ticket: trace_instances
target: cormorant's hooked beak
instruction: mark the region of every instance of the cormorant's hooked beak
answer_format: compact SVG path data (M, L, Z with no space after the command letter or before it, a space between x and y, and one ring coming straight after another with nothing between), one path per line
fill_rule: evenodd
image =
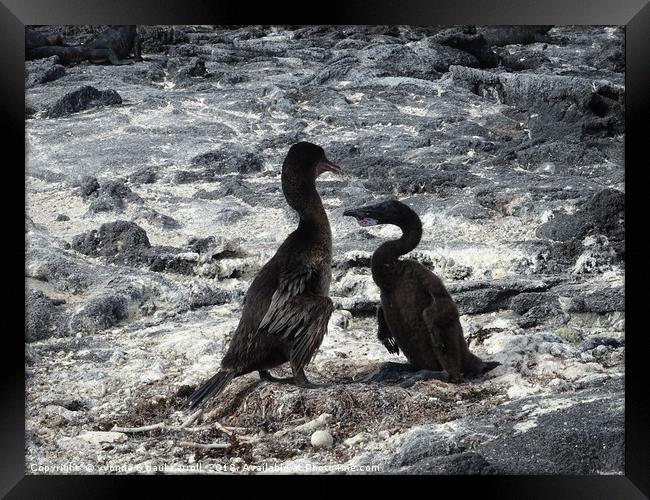
M379 223L377 219L373 217L374 213L367 207L359 207L361 208L347 209L343 213L344 216L348 216L355 217L360 225L365 227L370 226L376 225Z
M327 171L334 173L336 175L342 175L342 169L338 166L332 163L328 160L323 160L318 164L317 169L317 175L319 176Z

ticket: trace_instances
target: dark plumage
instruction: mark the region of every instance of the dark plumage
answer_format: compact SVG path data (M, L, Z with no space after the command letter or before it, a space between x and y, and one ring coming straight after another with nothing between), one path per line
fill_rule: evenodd
M289 361L294 375L289 381L302 385L311 386L304 373L304 368L310 361L322 342L334 306L328 296L331 277L331 255L332 249L331 232L328 219L315 185L316 177L326 171L341 174L340 168L328 161L322 148L305 141L291 147L282 166L282 189L288 204L299 213L300 220L297 229L288 236L271 259L263 266L248 289L240 321L221 364L219 372L199 388L190 398L191 406L195 407L208 398L221 392L233 378L257 370L263 379L278 381L266 371Z
M457 382L462 381L462 374L469 376L479 375L495 367L498 363L486 363L470 352L464 338L457 308L440 278L416 261L398 258L415 248L421 239L422 225L418 215L406 205L395 199L377 204L344 211L344 216L354 216L360 225L391 224L399 226L403 233L401 238L383 243L374 253L371 262L373 279L381 290L381 305L378 309L378 338L386 347L389 352L398 354L401 349L413 366L421 370L446 371L450 381Z

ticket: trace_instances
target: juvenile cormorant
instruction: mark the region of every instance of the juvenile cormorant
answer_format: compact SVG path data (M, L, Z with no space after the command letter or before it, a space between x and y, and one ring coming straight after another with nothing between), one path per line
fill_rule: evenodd
M194 408L209 398L220 393L233 378L254 371L258 371L263 380L294 383L303 386L314 386L306 378L304 369L319 348L327 329L327 324L334 307L328 296L331 278L331 261L332 245L330 225L315 184L316 178L327 170L340 176L342 170L327 159L322 148L306 141L291 146L282 166L282 189L287 202L299 215L298 228L288 236L271 259L261 269L247 291L241 318L218 372L190 396L191 407ZM278 379L270 375L268 370L287 362L292 366L293 378Z
M371 265L373 279L380 289L381 303L377 311L378 337L390 353L399 354L400 348L413 366L419 370L426 370L417 375L419 379L448 377L450 382L461 382L463 377L477 376L500 364L495 362L484 362L470 351L464 338L457 307L440 279L417 261L398 258L415 248L421 240L422 224L417 214L405 204L394 200L344 211L343 215L355 217L361 226L370 226L380 224L392 224L399 227L403 234L399 239L386 242L379 246L372 256Z

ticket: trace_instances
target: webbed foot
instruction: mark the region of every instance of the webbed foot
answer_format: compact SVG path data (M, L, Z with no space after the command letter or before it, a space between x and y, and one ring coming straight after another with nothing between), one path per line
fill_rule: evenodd
M279 378L272 375L267 371L260 370L259 373L261 379L266 381L283 384L292 384L304 388L313 388L324 387L324 385L320 384L313 383L308 380L306 376L303 372L291 377Z
M445 371L419 370L399 384L401 387L405 388L410 387L416 383L420 381L433 380L438 380L446 382L451 382L449 374Z
M397 381L406 373L412 373L415 369L412 365L408 363L387 362L382 364L379 368L361 378L358 382L367 383L390 381Z
M259 370L258 372L261 380L269 382L283 383L287 383L287 378L284 379L276 377L272 375L268 371L264 370Z
M294 375L293 379L293 383L297 386L304 388L315 388L324 387L324 384L317 384L312 382L308 380L303 370L301 369Z
M481 364L481 366L477 369L464 374L468 378L476 378L480 377L488 372L501 365L501 363L496 361L486 361Z

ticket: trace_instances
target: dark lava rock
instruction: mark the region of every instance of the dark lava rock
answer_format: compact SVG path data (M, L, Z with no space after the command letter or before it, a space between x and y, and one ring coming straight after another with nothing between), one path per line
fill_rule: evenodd
M60 65L58 56L52 56L52 57L25 62L27 74L24 87L29 88L39 84L43 84L63 77L66 73L64 66Z
M616 135L624 132L624 89L601 82L595 82L589 79L569 76L543 75L528 73L494 73L477 69L457 66L451 66L449 70L452 80L478 95L512 106L525 112L528 127L536 134L544 134L550 137L593 135Z
M156 182L158 169L157 167L150 166L148 167L144 167L138 170L129 176L129 182L136 184L150 184Z
M516 190L507 190L500 186L496 186L485 189L482 189L476 192L475 197L476 201L482 206L505 216L517 215L525 207L530 204L527 194Z
M556 272L564 266L572 266L582 251L583 247L581 242L578 240L572 240L570 241L565 241L551 245L545 258L547 271L551 271L552 266L548 264L557 264Z
M511 299L520 293L544 291L550 288L548 284L541 282L531 282L522 280L508 279L495 280L488 281L469 281L449 283L447 287L462 314L474 314L492 312L509 307Z
M452 439L446 439L436 432L428 428L424 427L411 430L395 450L388 464L390 468L395 468L407 466L412 466L432 457L438 457L451 455L463 451L461 447Z
M457 27L451 27L436 34L431 39L440 44L449 46L466 52L474 56L483 68L493 67L497 65L498 59L495 53L491 50L490 45L482 34L477 32L476 26L461 26Z
M50 44L50 40L48 40L48 36L40 31L31 27L25 27L25 49L27 53L31 49L32 49L48 45Z
M463 452L446 456L425 458L409 466L404 467L400 469L399 474L424 474L428 475L433 474L456 475L487 475L500 474L500 471L492 465L480 454L473 452Z
M437 50L433 47L421 47L417 52L413 49L399 44L378 44L369 46L355 53L336 57L332 60L312 78L307 82L313 84L320 85L330 81L346 80L360 82L364 82L375 77L408 77L429 80L434 80L440 77L439 69L447 69L456 61L471 65L471 60L461 51L452 52L441 47Z
M625 292L624 288L603 288L587 293L575 296L571 298L566 308L567 312L584 313L597 313L601 314L619 311L625 311Z
M149 270L156 272L170 272L183 275L192 275L194 273L198 259L196 256L186 255L179 255L178 249L167 247L153 247L153 248L138 255L136 259L132 259L136 262L144 264L148 266Z
M472 67L480 67L480 60L473 54L459 47L455 47L450 44L441 44L433 42L433 39L426 39L414 46L415 53L433 67L439 73L447 72L451 65L456 65Z
M203 173L192 171L180 170L175 173L174 178L174 182L178 184L182 184L195 182L201 180L216 180L207 173Z
M583 210L586 219L594 229L594 231L614 239L624 239L625 193L614 189L605 189L595 194L586 204Z
M98 230L93 230L77 235L73 238L71 247L75 250L86 255L106 258L109 262L134 266L144 266L154 272L171 272L186 275L193 275L199 256L195 254L189 254L178 248L162 246L151 246L145 230L133 222L119 220L111 223L102 224Z
M513 271L525 273L532 268L532 272L536 274L555 274L568 272L568 268L573 266L582 252L584 248L580 240L571 240L564 242L550 243L542 244L541 247L534 251L532 259L526 258L513 266Z
M48 261L42 262L29 276L52 284L62 290L66 290L75 293L81 293L88 289L94 282L94 277L88 268L77 264L71 259L64 258L60 255L53 254Z
M544 42L549 41L548 33L552 26L548 25L502 25L500 26L481 26L477 27L477 31L482 35L490 46L500 46L514 44L527 44L537 42Z
M94 177L90 176L83 176L80 182L79 191L83 199L86 199L96 193L99 188L99 184L98 180Z
M60 222L61 221L69 221L70 219L70 217L64 214L58 214L55 220Z
M449 210L448 214L452 216L464 218L472 220L485 219L490 218L493 214L484 207L477 204L468 203L466 204L462 204L456 205Z
M45 115L50 118L56 118L79 112L85 110L98 107L114 105L118 105L122 103L122 99L116 91L112 90L107 90L101 91L91 86L84 86L78 90L68 93L51 106Z
M574 173L578 175L583 174L579 167L601 163L605 161L605 157L597 148L591 147L582 140L565 140L554 140L546 141L536 140L520 146L515 149L503 153L506 159L514 157L519 165L528 170L552 174ZM565 185L564 183L553 194L556 198L560 196ZM550 166L550 170L543 169ZM568 196L572 194L565 191Z
M381 164L374 166L368 180L364 182L364 187L376 193L393 194L405 194L432 193L442 196L446 196L453 192L466 187L475 185L479 182L478 178L464 169L451 166L440 165L435 168L428 168L417 166L405 165L387 169L381 168Z
M597 336L590 336L582 342L581 347L581 351L588 351L602 345L608 347L616 349L625 345L625 341L609 337Z
M445 273L445 278L453 280L465 280L471 277L474 271L473 267L457 264L446 268Z
M194 77L206 77L207 73L205 66L205 61L200 58L196 58L191 61L189 65L186 69L189 76Z
M90 300L71 316L69 324L70 330L73 335L79 332L92 334L116 325L128 317L129 303L128 295L116 293L106 293L95 297Z
M142 51L145 53L165 53L169 50L170 46L188 42L189 39L183 28L178 26L158 26L160 25L150 26L145 25L138 28L140 37L142 41Z
M205 65L205 60L199 57L193 57L189 64L181 66L177 68L175 67L177 63L175 60L169 63L169 69L173 74L173 78L176 83L180 85L192 85L196 79L200 78L203 79L211 76L207 71Z
M190 239L187 246L190 251L195 252L201 254L206 253L216 245L216 241L215 237L211 236L204 238L194 238Z
M547 302L536 305L527 310L517 322L518 325L523 328L530 328L551 320L555 324L565 324L570 318L562 310L558 301L554 302Z
M353 162L346 166L346 175L352 175L364 179L370 180L377 176L386 177L394 169L404 166L412 165L400 159L386 156L375 156L366 155L355 158ZM344 152L346 148L342 148ZM332 153L333 158L335 153Z
M576 239L580 240L588 233L588 227L587 223L583 217L579 215L558 213L551 220L539 226L536 230L536 236L556 241L562 242Z
M515 312L519 314L524 314L533 307L546 304L559 304L558 298L556 295L548 293L532 292L528 293L522 293L512 298L510 302L510 308Z
M147 249L151 247L145 230L135 223L121 220L110 223L102 224L98 230L94 230L75 236L72 241L72 248L77 251L86 255L93 256L113 257L121 253L139 252L143 249Z
M224 73L219 77L218 81L223 84L232 85L239 83L245 82L251 80L248 76L243 74L231 71L229 71Z
M164 67L158 63L153 63L149 68L146 73L146 78L153 82L161 82L165 80L166 75Z
M183 58L200 56L205 57L211 56L212 51L209 47L196 45L197 44L179 44L169 48L167 52L169 56ZM224 62L233 62L239 59L236 58L224 57ZM229 56L231 55L230 51L226 51ZM217 54L216 60L220 60Z
M199 167L203 170L198 176L198 178L205 179L211 179L222 174L235 172L242 174L248 174L261 171L263 166L263 160L258 154L251 152L238 150L231 148L210 151L194 157L191 161L192 166Z
M212 260L216 260L234 258L240 258L245 256L244 252L237 241L227 241L223 239L217 240L214 236L203 238L192 238L188 241L187 248L192 252L194 252L200 255L208 255Z
M201 189L195 192L193 196L195 198L213 200L221 199L227 196L233 196L252 206L254 206L260 203L260 193L257 191L247 183L238 178L231 180L225 179L222 185L219 189L208 191Z
M617 37L608 40L600 46L600 50L595 51L592 56L588 56L587 62L596 69L606 69L614 72L625 73L625 36L622 30Z
M80 180L79 193L83 199L90 202L89 211L94 213L121 210L125 207L125 200L133 202L142 202L141 198L130 189L122 179L116 180L103 180L100 184L97 179L91 176L85 176Z
M535 419L533 428L520 433L509 430L508 418L503 412L510 407L519 407L526 404L539 405L539 397L522 400L513 405L503 405L489 414L481 417L485 423L499 422L499 437L480 446L475 450L505 474L585 474L624 473L624 406L622 381L610 380L596 388L582 391L571 396L575 403L571 406L539 415Z
M572 214L559 213L555 215L553 219L539 226L536 230L536 235L541 238L564 242L582 238L588 234L602 234L618 242L624 239L625 231L624 225L625 199L625 193L612 189L605 189L598 192L584 204L584 207Z
M513 71L520 71L533 70L538 68L544 64L550 62L549 58L545 55L540 53L533 53L524 55L520 53L511 54L506 51L504 51L498 55L501 65Z
M195 309L217 305L221 305L232 302L236 298L242 295L232 291L208 287L195 294L190 297L190 308Z
M46 296L42 291L25 288L25 342L32 342L45 339L54 336L60 336L65 334L61 319L61 313L58 308L64 301L54 300Z
M25 276L31 278L48 283L53 286L55 290L66 291L75 294L81 294L92 286L107 279L107 270L88 263L71 252L61 249L58 241L54 242L39 229L33 227L25 234L25 261L31 264L25 268Z
M439 432L434 427L424 426L406 431L384 460L387 470L417 473L542 474L622 474L624 470L624 381L617 378L608 380L596 386L571 393L569 402L565 396L544 394L521 398L500 405L480 415L461 418L454 427L456 432ZM549 408L531 417L530 408ZM370 462L384 459L378 455L371 455ZM528 426L523 432L517 425L525 422Z

